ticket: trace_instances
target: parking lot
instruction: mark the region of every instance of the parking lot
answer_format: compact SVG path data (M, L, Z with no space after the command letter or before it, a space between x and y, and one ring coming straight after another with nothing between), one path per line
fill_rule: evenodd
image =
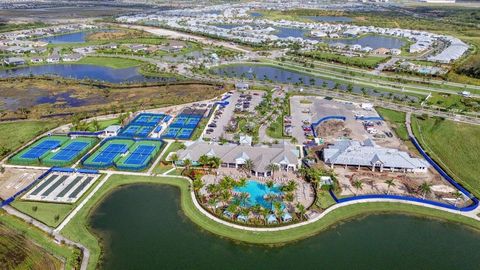
M55 171L46 176L25 194L22 199L26 200L51 202L70 203L74 203L93 185L100 175L98 174L71 173L65 172L57 172Z
M262 101L263 92L259 91L246 91L242 93L236 91L229 93L230 97L226 100L230 103L225 106L219 106L210 120L208 124L204 134L204 138L208 138L212 140L217 140L222 137L228 139L232 139L233 134L226 134L225 128L230 125L235 125L234 117L235 113L255 113L255 107Z
M397 147L401 144L394 136L390 129L383 121L373 120L357 120L356 117L377 117L379 116L373 108L362 108L361 104L356 104L351 102L329 99L323 97L311 96L295 96L290 99L292 122L292 136L296 137L300 143L308 141L306 134L311 133L309 127L312 123L329 116L340 116L345 117L345 121L337 120L340 131L335 133L331 130L335 129L335 122L331 121L324 122L317 127L322 128L322 125L326 125L325 130L332 131L329 136L322 137L326 140L333 140L344 136L356 140L363 140L370 138L381 141L381 144L386 144L391 147Z

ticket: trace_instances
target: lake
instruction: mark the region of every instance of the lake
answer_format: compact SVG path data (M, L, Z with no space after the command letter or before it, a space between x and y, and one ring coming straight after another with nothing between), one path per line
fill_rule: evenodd
M277 67L265 65L245 64L240 64L236 65L232 65L216 67L211 69L211 73L221 76L243 79L241 78L263 80L267 79L273 82L284 83L288 83L309 86L316 86L321 87L325 86L329 89L334 88L335 82L331 80L323 79L305 74ZM365 87L362 92L362 87L358 86L353 83L352 93L362 94L364 90L367 95L382 97L390 97L390 92L385 92ZM399 98L407 96L411 101L418 101L418 97L396 93L392 95ZM348 86L345 84L339 84L338 86L341 90L346 91Z
M77 32L62 34L57 35L53 36L49 36L44 38L40 38L39 40L53 44L76 43L82 43L86 42L86 37L87 37L89 33L96 32L114 32L118 30L112 29L98 29L96 30L89 30Z
M86 36L87 36L89 32L85 31L81 32L77 32L71 33L52 36L46 37L38 40L54 44L73 43L82 43L86 41Z
M178 189L170 186L141 184L121 188L110 194L92 214L90 224L97 234L103 238L104 256L103 269L195 269L199 270L230 269L334 269L378 270L385 269L430 269L443 270L460 269L464 270L477 269L480 264L480 234L460 225L440 221L395 214L372 215L342 223L310 238L280 247L269 247L236 243L216 236L202 230L188 219L181 210L179 199L180 193Z
M35 75L53 75L66 78L81 79L88 79L113 83L140 82L154 82L172 80L172 82L176 78L148 77L143 75L138 71L138 67L134 67L121 69L116 69L108 67L84 64L53 64L51 65L42 65L0 70L0 78L24 76Z

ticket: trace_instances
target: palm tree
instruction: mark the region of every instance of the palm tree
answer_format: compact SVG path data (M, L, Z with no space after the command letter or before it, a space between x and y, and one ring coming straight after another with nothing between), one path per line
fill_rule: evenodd
M199 176L198 178L197 178L193 181L193 185L194 191L198 193L199 190L205 186L205 185Z
M228 202L229 202L231 198L231 194L229 190L222 190L221 194L220 195L220 199L225 206Z
M254 170L255 166L254 162L252 161L254 160L248 159L244 162L243 168L247 174L248 175L250 175L252 170Z
M192 164L192 161L189 159L185 159L184 161L183 159L183 164L186 170L186 171L190 171L189 170Z
M389 179L384 182L387 184L387 195L389 194L389 190L391 186L396 186L396 184L395 184L393 179Z
M244 177L240 178L238 182L236 183L237 187L245 187L247 183L247 182L246 178L242 178Z
M432 184L428 182L424 181L426 182L424 182L419 186L419 190L423 193L423 199L425 199L426 195L430 193L431 192L431 188Z
M274 186L274 181L273 180L270 180L266 181L266 186L270 189L272 189Z
M206 155L201 155L198 160L199 162L200 163L201 163L204 169L205 169L205 168L208 164L210 160L210 158Z
M270 210L262 207L260 211L260 214L263 216L264 224L268 223L267 222L267 217L270 213Z
M303 220L304 216L306 211L304 205L303 205L299 203L297 203L296 207L296 211L298 214L300 218L300 220Z
M213 169L215 169L219 168L222 162L220 158L215 156L209 158L209 163L208 161L209 166Z
M171 161L173 166L175 167L176 165L176 163L178 160L179 159L177 154L175 153L174 153L170 155L170 161Z
M248 199L250 195L249 193L245 192L241 192L239 196L240 204L240 205L245 206Z
M272 172L272 178L274 178L274 174L276 170L277 171L280 169L278 165L274 163L270 163L272 164L267 165L266 169Z
M275 201L274 203L273 201L273 207L275 211L274 211L277 216L277 217L281 217L282 215L282 205L279 201Z
M358 191L362 189L363 189L363 183L361 181L357 180L356 179L353 183L353 186L356 188L357 192L355 195L357 195Z

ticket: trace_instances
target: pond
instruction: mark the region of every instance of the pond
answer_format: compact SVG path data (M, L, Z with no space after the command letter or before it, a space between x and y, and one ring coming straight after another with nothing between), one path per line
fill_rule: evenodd
M226 269L354 269L358 270L383 269L432 269L441 270L460 269L464 270L477 269L480 262L480 234L460 225L410 216L391 214L374 215L345 222L307 239L280 247L270 247L241 244L224 239L204 231L194 224L184 215L179 203L180 193L178 189L170 186L141 184L121 188L110 194L95 210L90 220L90 225L98 235L102 237L104 252L102 269L195 269L199 270Z
M77 32L71 33L52 36L47 37L39 39L41 41L47 42L53 44L74 43L84 43L89 32L85 31L81 32Z
M211 69L211 73L221 76L231 77L232 78L264 80L271 80L272 82L296 84L299 85L325 87L332 90L335 86L335 81L326 79L323 79L298 72L285 69L278 67L265 65L245 64L240 64L236 65L232 65L216 67ZM363 88L360 86L353 84L352 93L362 94L364 93L371 96L386 97L392 97L403 98L405 97L413 101L418 101L418 97L396 93L386 92L369 88ZM347 91L348 85L339 83L338 88L344 91Z
M51 65L42 65L0 70L0 78L24 76L35 75L52 75L66 78L81 79L87 79L100 81L104 81L112 83L141 82L147 82L172 81L176 78L148 77L139 73L138 67L133 67L121 69L116 69L108 67L102 66L83 64L53 64Z
M304 18L312 20L318 22L352 22L353 20L352 18L343 16L302 16L302 18Z
M95 32L114 32L118 30L112 29L98 29L96 30L89 30L77 32L62 34L53 36L49 36L44 38L40 38L39 40L53 44L76 43L84 43L86 42L86 38L90 33Z

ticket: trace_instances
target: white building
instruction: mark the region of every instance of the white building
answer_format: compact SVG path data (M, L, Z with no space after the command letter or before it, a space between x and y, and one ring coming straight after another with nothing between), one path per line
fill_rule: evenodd
M330 165L332 168L336 165L346 166L354 166L360 169L360 167L369 167L373 172L377 167L381 173L385 170L407 172L427 172L429 166L429 163L423 159L411 157L408 153L396 149L388 148L384 148L377 145L370 139L368 139L362 142L350 140L343 140L339 141L334 144L329 146L323 150L323 159L325 163Z

